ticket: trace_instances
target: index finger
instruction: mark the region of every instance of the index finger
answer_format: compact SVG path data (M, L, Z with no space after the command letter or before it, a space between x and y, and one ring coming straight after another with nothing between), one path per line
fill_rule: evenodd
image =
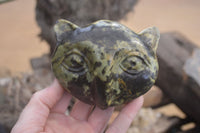
M29 102L24 109L21 114L14 128L21 125L31 125L31 126L36 128L38 127L42 127L45 123L48 116L51 108L57 103L62 96L64 92L63 88L60 86L57 80L55 80L52 85L46 88L35 93L32 97Z

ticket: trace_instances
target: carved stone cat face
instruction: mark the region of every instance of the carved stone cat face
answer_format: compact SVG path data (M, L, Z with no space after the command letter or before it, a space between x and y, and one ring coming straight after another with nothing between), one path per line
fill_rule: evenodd
M94 104L103 109L110 106L119 105L126 103L135 98L143 94L149 90L155 82L156 77L157 79L158 67L156 53L159 37L159 31L154 27L148 28L137 34L119 23L106 20L101 20L82 28L66 20L59 20L55 26L54 29L56 33L57 41L57 47L52 58L52 68L56 77L60 83L67 91L80 100L89 104Z

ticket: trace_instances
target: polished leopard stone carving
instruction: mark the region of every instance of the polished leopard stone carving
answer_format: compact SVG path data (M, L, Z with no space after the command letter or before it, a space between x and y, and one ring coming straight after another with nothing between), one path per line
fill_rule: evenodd
M148 91L155 82L158 72L158 64L156 55L156 51L160 35L158 29L155 27L148 28L137 34L121 24L107 20L100 20L82 28L66 20L61 19L55 24L54 28L57 39L57 48L56 48L52 58L52 68L56 77L60 83L67 91L80 100L86 103L96 105L103 109L110 106L119 105L126 103Z

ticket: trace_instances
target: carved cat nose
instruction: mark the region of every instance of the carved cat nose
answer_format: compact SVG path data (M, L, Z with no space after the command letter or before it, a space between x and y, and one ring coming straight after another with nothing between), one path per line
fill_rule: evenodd
M106 83L105 87L106 85L106 89L108 92L112 92L111 91L116 94L119 94L120 92L119 88L120 84L119 86L119 81L117 80L111 79L111 81Z
M99 102L100 103L102 103L98 106L101 106L101 104L104 106L110 106L114 104L114 102L116 102L118 97L116 96L120 95L121 91L120 87L124 86L121 84L125 82L121 81L123 80L119 78L117 74L116 75L112 74L111 74L107 77L107 81L104 81L102 80L98 77L97 76L93 85L95 88L95 92L99 94L95 96L95 100ZM103 101L105 102L102 102Z

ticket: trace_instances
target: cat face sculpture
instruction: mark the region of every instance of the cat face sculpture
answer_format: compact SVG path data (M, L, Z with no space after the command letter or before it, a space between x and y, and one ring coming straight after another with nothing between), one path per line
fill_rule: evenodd
M92 105L96 105L101 108L104 109L111 106L120 105L128 102L135 98L140 96L148 91L152 86L154 84L158 74L158 64L156 55L156 51L160 35L158 29L155 27L151 27L144 30L137 34L121 24L107 20L100 20L82 28L66 20L61 19L55 24L54 29L57 40L57 46L52 57L52 69L61 86L64 88L75 97L84 102Z

